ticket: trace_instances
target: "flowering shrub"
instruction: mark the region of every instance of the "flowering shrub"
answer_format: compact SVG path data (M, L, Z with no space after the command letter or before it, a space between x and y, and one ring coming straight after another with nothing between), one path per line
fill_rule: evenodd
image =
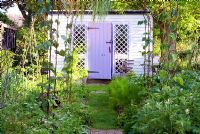
M193 133L200 132L200 99L200 95L195 89L194 91L184 90L181 89L176 87L171 88L168 86L164 86L161 91L157 93L153 93L145 102L144 106L140 109L138 111L136 115L136 119L134 122L133 128L134 132L143 133L154 133L152 132L162 133L167 132L172 134L177 133Z
M147 133L158 133L156 134L167 133L171 134L180 133L184 134L187 133L200 133L200 96L199 91L200 87L199 72L184 71L178 74L166 84L160 83L162 85L161 88L157 85L150 90L149 95L140 107L138 104L137 106L133 105L128 108L135 112L131 115L129 117L125 124L125 128L127 132L142 133L146 134Z

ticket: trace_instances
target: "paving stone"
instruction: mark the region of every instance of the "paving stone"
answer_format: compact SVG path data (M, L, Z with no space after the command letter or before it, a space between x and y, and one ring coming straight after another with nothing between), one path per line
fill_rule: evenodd
M122 134L124 133L120 130L101 130L91 129L90 131L89 129L89 134Z
M89 93L96 94L106 94L108 92L104 91L92 91Z

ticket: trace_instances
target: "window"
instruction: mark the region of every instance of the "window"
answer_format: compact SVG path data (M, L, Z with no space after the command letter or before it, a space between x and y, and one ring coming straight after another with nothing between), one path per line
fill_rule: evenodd
M85 67L85 58L82 58L82 60L81 58L77 64L77 68L80 69L84 69Z
M114 35L115 44L115 50L117 53L124 54L128 54L128 26L127 24L123 25L125 24L119 24L121 25L116 25L114 26L115 32L114 30L115 34L114 33L115 37Z
M114 38L114 60L115 58L114 63L114 72L115 74L124 73L122 68L124 63L128 58L129 39L129 28L128 24L116 24L113 26L114 32L113 30Z
M74 26L73 41L73 47L78 53L79 54L85 54L87 52L87 48L86 33L86 26L84 25L79 24Z
M76 52L77 51L79 58L79 60L77 64L77 68L80 69L86 68L86 63L87 47L87 28L85 24L76 24L75 26L74 24L73 33L73 48Z

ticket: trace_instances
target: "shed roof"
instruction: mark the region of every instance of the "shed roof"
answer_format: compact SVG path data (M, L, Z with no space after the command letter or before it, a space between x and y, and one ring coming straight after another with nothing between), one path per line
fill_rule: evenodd
M117 15L124 14L129 15L138 14L142 14L151 13L149 11L145 10L126 10L124 11L108 11L108 14ZM83 10L85 11L78 10L74 10L72 11L75 15L77 13L81 13L85 15L89 15L93 13L93 11L91 10ZM71 12L69 11L63 11L53 10L52 12L51 10L49 14L67 14Z

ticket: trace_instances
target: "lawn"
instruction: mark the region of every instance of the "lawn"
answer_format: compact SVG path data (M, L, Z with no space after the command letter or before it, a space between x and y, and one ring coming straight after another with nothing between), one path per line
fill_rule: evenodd
M93 122L91 127L97 129L104 129L104 130L108 129L112 129L117 128L116 123L116 119L117 117L115 112L110 105L109 102L108 86L106 85L88 85L87 87L89 90L90 91L88 100L88 104L90 107L92 111L92 118Z

